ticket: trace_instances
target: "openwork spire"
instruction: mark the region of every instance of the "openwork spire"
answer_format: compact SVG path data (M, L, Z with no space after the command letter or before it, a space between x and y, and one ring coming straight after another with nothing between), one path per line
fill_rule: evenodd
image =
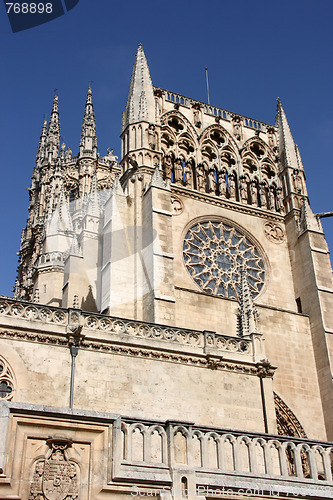
M299 152L292 136L291 132L285 112L281 102L279 98L278 99L276 121L276 127L278 128L279 140L279 150L283 168L288 167L298 168L302 168L302 164L300 164L299 159Z
M95 116L93 107L92 94L92 89L90 85L89 85L86 102L84 115L83 120L81 137L80 144L80 154L82 155L88 153L96 155L97 149L97 140L96 131Z
M41 134L37 152L36 157L36 163L43 160L45 158L46 154L47 131L47 120L44 119Z
M254 305L250 289L247 279L246 269L242 267L241 272L241 280L239 298L239 307L237 315L237 335L241 337L249 335L257 332L257 328L258 314L256 309Z
M140 121L153 122L155 121L155 105L153 87L147 62L142 45L139 44L134 64L127 103L123 125L124 128L131 123L135 123Z
M52 109L48 127L46 143L47 143L47 149L48 155L50 160L57 157L60 145L60 126L58 106L58 97L55 93L54 97Z

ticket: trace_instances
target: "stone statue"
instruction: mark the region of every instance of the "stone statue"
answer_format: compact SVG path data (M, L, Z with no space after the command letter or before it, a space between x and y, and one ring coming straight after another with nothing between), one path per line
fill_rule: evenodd
M265 184L263 184L261 183L259 187L260 203L261 207L263 208L267 208L267 204L265 188Z
M225 172L223 171L219 171L218 174L219 196L226 197L226 193L227 189L226 185Z
M293 178L294 182L294 186L297 193L302 193L302 180L300 175L299 174L299 170L295 168Z
M138 163L135 158L130 155L128 155L129 164L135 169L139 168L138 167Z
M236 199L236 188L235 175L233 174L232 173L229 177L229 189L228 187L229 197L231 199Z
M216 191L216 186L215 171L214 169L210 169L209 171L208 178L208 192L211 193L215 193Z
M193 110L193 115L194 123L196 127L200 127L201 126L201 122L200 109L199 107L194 107Z
M183 167L181 158L177 158L174 165L174 177L175 183L181 183L183 179Z
M106 157L106 159L112 163L113 163L117 162L118 158L118 156L115 156L113 153L113 149L109 148L107 148L107 153L108 153Z
M154 124L150 124L148 127L148 144L150 148L154 150L156 149L157 141L157 135L155 131L155 126Z
M239 117L234 117L233 122L233 131L235 136L237 140L241 140L241 121Z
M172 168L172 159L170 155L167 155L164 159L164 172L165 180L171 180Z
M250 204L256 204L257 200L257 190L256 183L255 181L251 181L250 186Z
M275 208L275 199L274 188L272 187L270 187L268 193L268 209L270 210L274 210Z
M68 145L68 147L65 154L66 160L70 160L72 156L72 151L70 147Z
M271 148L274 148L276 145L276 139L274 129L270 128L269 128L267 132L268 136L268 143Z
M205 192L205 171L204 166L203 164L199 164L197 170L197 187L198 191L203 192Z
M245 176L242 176L240 179L239 189L240 193L240 201L245 204L246 204L248 200L247 183Z
M282 188L280 187L277 188L276 197L276 208L278 212L283 212L284 208L282 196Z
M192 187L192 168L191 161L190 163L189 161L185 163L184 173L185 171L185 182L186 186L191 187Z

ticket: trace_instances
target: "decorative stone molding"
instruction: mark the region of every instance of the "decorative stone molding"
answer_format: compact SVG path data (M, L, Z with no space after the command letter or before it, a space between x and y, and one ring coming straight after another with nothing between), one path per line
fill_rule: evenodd
M304 429L295 415L292 411L280 397L274 392L274 399L276 416L277 422L278 434L281 435L289 436L306 438L307 437Z
M142 348L130 347L125 344L121 346L110 343L99 339L94 340L85 338L80 344L81 349L85 349L99 352L150 359L203 367L211 368L211 356L203 354L194 355L186 351L182 354L170 352L159 351L157 347L151 348ZM230 358L237 348L236 358L229 361L222 361L222 355L218 356L219 360L216 365L217 369L256 376L260 374L261 370L260 365L254 364L248 358L242 359L244 355L248 354L246 351L251 344L247 344L243 338L238 345L237 340L233 338L228 342L229 356L225 354L224 358ZM62 337L32 333L19 332L7 330L0 330L0 338L7 338L32 342L50 344L66 347L70 345L68 337ZM224 338L221 343L224 343Z

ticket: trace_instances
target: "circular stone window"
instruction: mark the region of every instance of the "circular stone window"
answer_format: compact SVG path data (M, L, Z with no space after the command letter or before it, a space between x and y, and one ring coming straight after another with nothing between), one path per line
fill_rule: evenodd
M199 286L201 290L208 294L231 298L238 298L241 280L241 269L244 268L253 299L259 294L264 284L265 272L263 260L257 248L247 237L234 227L222 221L203 221L195 224L187 231L183 245L183 253L185 265L194 282Z

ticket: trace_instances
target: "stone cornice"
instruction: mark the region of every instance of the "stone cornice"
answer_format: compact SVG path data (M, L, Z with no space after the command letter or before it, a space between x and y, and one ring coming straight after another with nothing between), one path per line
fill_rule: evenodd
M188 351L179 352L168 349L155 346L153 347L143 347L132 345L123 341L115 342L85 337L80 344L80 349L110 354L127 356L146 359L182 364L215 370L229 371L242 374L257 376L262 376L264 371L266 377L273 377L276 367L269 365L269 369L267 369L266 363L256 363L249 361L244 361L239 358L237 360L229 359L225 360L223 354L206 354L192 353ZM33 332L0 329L0 339L5 339L16 340L62 347L69 347L70 343L70 337L66 335L56 334L50 333L48 334Z
M0 338L52 345L63 347L69 347L72 341L73 332L80 332L80 348L94 351L187 364L213 369L219 369L257 375L260 371L258 366L265 357L261 334L253 334L242 337L223 335L219 333L188 329L133 320L86 312L73 308L65 309L20 301L3 297L0 301Z

